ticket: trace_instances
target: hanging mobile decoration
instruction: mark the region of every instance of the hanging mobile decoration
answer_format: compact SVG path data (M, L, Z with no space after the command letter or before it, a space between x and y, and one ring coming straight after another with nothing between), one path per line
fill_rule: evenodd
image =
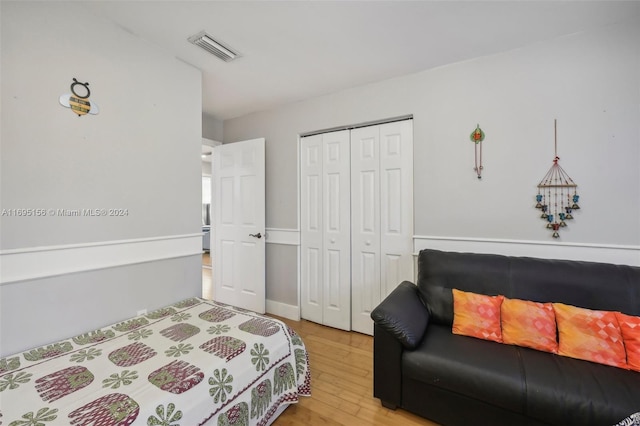
M547 228L553 231L552 238L559 238L559 229L567 226L566 221L573 219L572 211L580 208L578 204L579 198L577 194L577 185L573 181L558 163L559 159L557 152L557 120L554 120L554 135L555 155L552 166L538 185L538 193L536 196L536 207L542 211L541 218L547 222Z
M474 170L476 173L478 179L481 179L481 174L483 169L482 160L482 142L486 136L478 124L475 130L470 134L470 140L475 143L474 150L475 148L475 165Z

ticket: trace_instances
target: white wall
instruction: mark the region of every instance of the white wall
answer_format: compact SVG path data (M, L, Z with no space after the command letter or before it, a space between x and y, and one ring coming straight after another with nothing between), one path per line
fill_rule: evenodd
M5 354L68 337L70 333L86 331L136 314L136 309L153 309L186 297L201 295L200 252L201 192L200 156L202 129L200 72L109 22L88 14L79 2L1 2L2 103L0 209L126 209L125 216L107 217L16 216L9 213L0 218L0 251L1 354ZM57 103L60 95L69 93L73 77L90 84L90 101L99 104L100 114L79 117Z
M207 114L202 113L202 137L210 139L217 141L222 141L224 136L223 131L223 127L224 123L223 120L217 118Z
M553 247L590 246L614 250L613 260L640 262L640 27L635 20L547 41L505 53L480 58L341 92L224 122L224 143L259 137L267 138L267 227L298 230L297 205L297 137L300 133L410 114L414 117L414 184L416 246L439 238L459 242L456 248L464 248L466 240L495 241L549 244L554 255ZM561 165L578 185L582 210L574 214L575 220L562 230L560 240L554 240L534 207L537 185L552 164L554 154L553 119L558 119L558 151ZM478 180L474 172L474 148L469 136L478 122L486 133L483 149L483 180ZM267 281L267 294L296 294L297 274L290 274L290 281ZM288 260L270 258L267 269L284 264L296 265L296 250L277 251ZM615 257L622 251L631 251L631 256ZM539 254L541 245L537 245L531 253Z

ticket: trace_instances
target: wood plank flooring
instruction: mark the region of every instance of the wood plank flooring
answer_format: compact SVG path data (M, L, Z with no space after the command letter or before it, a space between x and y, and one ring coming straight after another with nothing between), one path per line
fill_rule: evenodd
M212 269L204 267L202 269L202 296L206 299L213 300L213 288Z
M380 425L437 426L437 424L399 409L394 411L381 407L380 400L373 397L373 337L358 333L343 331L320 325L305 320L297 321L276 317L286 323L301 336L309 353L312 378L312 397L302 397L299 403L290 406L273 424L277 426L298 425Z
M202 258L203 266L206 266L211 267L212 265L212 261L211 257L210 252L207 252L203 251Z
M305 425L309 426L322 425L369 426L373 425L406 426L438 426L437 424L400 409L390 410L381 406L380 400L373 397L373 337L354 332L348 332L320 325L306 320L296 321L273 316L287 324L301 336L309 353L312 378L312 397L301 397L300 402L289 406L272 425L277 426ZM203 267L203 298L212 299L213 294L211 269Z

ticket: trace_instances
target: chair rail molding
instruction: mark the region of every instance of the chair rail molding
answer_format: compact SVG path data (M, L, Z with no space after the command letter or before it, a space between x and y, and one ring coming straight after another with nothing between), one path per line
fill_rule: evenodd
M482 253L530 257L600 262L636 266L640 266L640 246L635 246L600 244L572 243L499 239L488 239L478 238L414 235L414 250L416 254L423 249L434 249L446 251Z
M2 266L0 274L0 285L16 282L114 267L202 254L202 232L193 234L173 235L157 237L51 246L10 249L0 251L0 262Z
M266 228L266 243L275 244L291 245L300 246L300 231L297 229L273 228Z

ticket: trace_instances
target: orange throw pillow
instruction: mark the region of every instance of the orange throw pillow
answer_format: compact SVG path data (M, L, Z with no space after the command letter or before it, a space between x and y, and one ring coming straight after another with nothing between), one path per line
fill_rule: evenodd
M453 333L502 343L502 337L500 321L500 307L504 297L500 295L498 296L490 296L461 291L453 288L454 310L454 317L452 329Z
M622 368L627 368L624 344L620 328L614 312L591 310L553 302L559 334L559 347L558 354L561 355L590 361Z
M618 321L622 334L626 351L628 367L633 370L640 371L640 317L627 315L616 311L616 317Z
M501 314L502 334L504 343L532 348L553 353L558 353L558 346L556 336L556 322L554 309L551 303L542 303L517 299L511 299L505 298L501 306Z

